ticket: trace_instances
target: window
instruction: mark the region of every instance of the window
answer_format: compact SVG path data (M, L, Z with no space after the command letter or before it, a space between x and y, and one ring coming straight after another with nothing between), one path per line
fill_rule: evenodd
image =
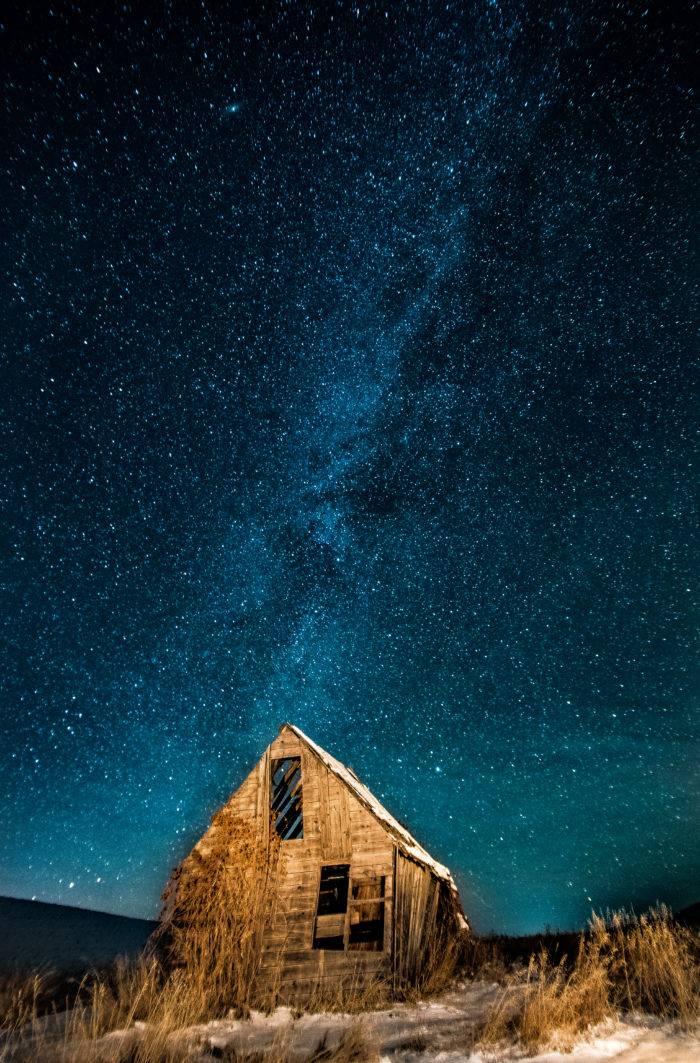
M382 951L384 947L384 933L386 894L386 877L364 873L350 881L350 865L337 865L326 865L321 868L316 916L314 924L313 947L317 949L368 951Z
M327 865L321 868L318 900L314 931L313 947L317 949L325 949L340 950L344 949L346 916L348 903L349 877L349 864Z
M349 875L349 865L328 865L321 868L319 894L317 914L322 915L338 914L345 913L347 906Z
M349 949L360 951L382 951L384 939L385 876L375 877L353 881L348 944Z
M290 757L272 761L271 792L271 809L277 833L284 840L303 839L302 783L301 776L301 757Z

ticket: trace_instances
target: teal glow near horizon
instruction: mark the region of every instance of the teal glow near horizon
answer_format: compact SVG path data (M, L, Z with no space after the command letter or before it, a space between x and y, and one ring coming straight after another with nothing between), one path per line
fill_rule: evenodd
M479 0L457 10L448 5L255 5L227 16L199 7L146 18L126 4L105 13L78 2L6 17L3 87L9 119L4 176L8 283L5 287L1 576L4 655L0 757L0 893L152 917L168 874L287 719L348 765L456 878L476 929L518 932L583 925L593 908L698 900L697 537L694 491L693 305L688 274L693 193L691 32L680 13L613 2L579 6L549 0L538 8Z

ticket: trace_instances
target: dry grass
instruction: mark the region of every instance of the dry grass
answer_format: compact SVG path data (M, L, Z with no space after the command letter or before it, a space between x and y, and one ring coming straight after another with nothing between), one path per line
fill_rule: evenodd
M595 919L593 925L593 939L597 936L606 952L614 1003L623 1010L645 1012L678 1021L684 1028L691 1025L698 1019L700 991L700 971L698 967L698 939L690 930L674 922L668 909L660 907L638 917L623 912L614 914L606 921Z
M439 884L426 908L417 948L411 948L410 935L406 932L406 943L411 949L409 957L405 958L399 954L397 966L401 973L392 985L395 999L409 1002L436 995L446 989L453 981L458 968L464 968L464 951L471 937L461 921L461 911L452 891Z
M99 1058L99 1040L111 1031L130 1029L136 1021L146 1024L137 1037L125 1038L121 1055L112 1047L110 1057L124 1063L175 1063L181 1053L170 1042L173 1031L229 1013L246 1014L254 995L261 957L262 932L274 916L276 876L280 841L272 831L269 847L262 845L252 825L223 809L214 816L205 856L198 849L174 872L164 896L166 917L151 945L150 954L135 964L119 963L107 974L87 974L75 992L75 1004L62 1024L41 1020L44 983L40 977L4 987L1 999L4 1026L16 1035L0 1046L0 1061L40 1059L76 1063Z
M181 869L169 894L169 922L157 943L160 953L131 964L119 963L109 972L92 973L70 989L70 1002L62 996L66 985L50 974L6 980L0 987L1 1024L13 1035L0 1042L0 1063L181 1063L186 1048L175 1032L228 1013L243 1014L256 1000L253 988L260 969L260 924L274 913L275 898L262 859L250 836L238 831L236 824L225 823L203 866ZM392 986L388 979L365 980L360 957L352 976L333 982L320 982L312 996L299 1002L299 1012L330 1011L359 1014L402 1000L428 996L448 987L457 966L471 977L495 977L504 982L504 990L479 1033L480 1043L516 1042L529 1051L550 1044L566 1049L590 1026L621 1011L647 1012L689 1028L699 1017L700 979L697 962L698 942L691 931L675 923L666 909L660 908L638 917L623 912L595 918L570 957L561 951L559 938L531 955L526 972L507 974L503 952L496 942L465 937L450 939L435 927L426 934L417 986ZM318 1046L315 1061L354 1063L377 1058L361 1024L354 1024L337 1047ZM230 1063L285 1063L292 1058L290 1031L285 1030L270 1050L245 1057L229 1052ZM249 874L234 876L230 864L232 832L239 857ZM53 991L56 1009L73 1004L67 1013L45 1017ZM109 1031L124 1031L121 1043L103 1041Z
M224 807L213 818L205 854L197 848L173 874L164 895L166 917L153 944L169 970L186 972L188 1014L196 1021L232 1010L245 1015L254 999L260 970L264 929L273 921L277 905L276 885L280 870L280 840L271 829L268 845L262 843L253 824Z
M458 964L460 973L472 980L477 979L487 981L505 982L508 976L510 966L502 948L499 939L478 937L474 935L467 935L464 940L460 952Z
M330 1049L320 1046L311 1058L311 1063L372 1063L380 1058L362 1023L356 1022L343 1034L339 1043L335 1048Z
M328 1047L325 1038L308 1058L307 1063L377 1063L379 1056L362 1023L356 1022L343 1033L338 1043L333 1047ZM293 1049L293 1040L291 1032L286 1030L270 1048L264 1051L245 1052L232 1047L223 1050L221 1058L225 1063L298 1063L299 1055Z
M50 1008L50 1003L56 999L59 977L51 971L38 971L27 974L16 972L8 972L0 977L0 1030L12 1029L22 1025Z
M310 993L293 1002L294 1014L330 1012L348 1014L360 1014L386 1006L391 1002L393 998L390 980L379 976L372 977L368 981L362 963L358 962L355 967L348 970L342 978L319 980Z
M79 997L72 1009L64 1014L65 1024L54 1027L39 1015L33 1003L31 983L24 987L22 999L28 1001L8 1015L7 1028L15 1036L3 1046L0 1042L0 1063L33 1063L38 1059L50 1063L178 1063L187 1058L187 1046L173 1034L202 1020L203 1001L198 997L199 981L192 987L184 970L164 971L154 957L133 964L119 963L108 975L92 973L81 982ZM388 984L380 982L363 985L358 973L357 980L319 989L313 1000L306 1003L304 1011L329 1010L354 1014L361 1014L388 1002ZM378 1058L361 1023L357 1022L350 1027L337 1046L330 1048L321 1043L312 1058L319 1063L358 1063ZM271 1048L262 1052L242 1053L230 1048L223 1059L248 1063L286 1063L293 1058L289 1030L283 1030Z
M431 949L413 979L396 985L393 992L393 999L408 1003L415 1003L421 1000L435 996L443 992L453 983L457 969L460 964L461 948L460 942L446 939L443 950Z
M451 923L435 921L430 927L423 940L421 962L416 973L414 984L404 989L405 995L415 998L421 998L433 996L443 991L453 982L457 968L462 958L465 941L469 936L464 933L457 933Z
M531 958L524 986L514 979L506 988L486 1021L479 1038L481 1044L492 1044L504 1041L516 1041L531 1050L554 1041L559 1048L569 1048L577 1034L610 1014L605 971L592 964L577 965L570 974L562 962L554 965L545 951Z
M484 1045L514 1040L530 1051L551 1044L568 1050L576 1037L595 1024L622 1011L647 1013L676 1022L683 1028L693 1026L700 1014L700 975L697 964L697 942L690 931L674 923L667 909L661 907L639 917L624 912L614 913L605 918L594 916L588 932L580 937L577 955L571 963L566 956L555 962L545 948L532 956L524 979L512 976L480 1032L480 1040Z
M108 973L90 972L78 985L73 1006L67 1011L43 1012L36 1005L17 1009L13 1016L8 1016L7 1029L13 1036L0 1045L0 1063L23 1063L38 1059L60 1063L83 1063L101 1059L99 1041L107 1033L117 1030L130 1030L136 1021L148 1022L148 1032L136 1052L125 1042L123 1052L115 1056L119 1063L170 1063L172 1054L165 1050L169 1033L183 1024L182 995L176 982L165 979L157 961L151 958L134 964L120 962ZM110 1051L109 1058L112 1063L115 1053Z

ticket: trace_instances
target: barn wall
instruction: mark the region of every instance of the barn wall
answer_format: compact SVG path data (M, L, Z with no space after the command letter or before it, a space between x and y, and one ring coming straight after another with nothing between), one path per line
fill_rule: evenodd
M302 839L281 842L281 865L278 914L265 939L261 979L268 987L280 983L283 997L306 997L318 983L334 982L351 968L360 983L387 969L392 939L393 842L385 830L354 796L292 732L285 729L269 747L269 760L289 756L301 756L303 797L304 835ZM333 951L312 948L321 865L350 863L351 885L364 875L385 876L384 952ZM268 796L259 809L259 815L267 811Z
M269 766L268 751L266 751L238 789L226 803L226 807L246 819L256 821L266 842L269 825ZM219 828L213 823L194 847L194 851L206 859Z
M374 977L392 974L398 982L410 980L418 968L425 925L433 925L441 892L434 876L422 866L403 856L385 827L292 730L284 728L226 805L229 809L257 823L262 839L267 841L270 825L270 761L289 756L301 756L304 824L303 838L280 842L277 914L264 937L259 981L261 989L277 991L282 999L301 1000L323 983L335 984L348 973L359 987ZM313 938L321 865L349 863L351 886L366 877L385 876L384 952L313 949ZM205 859L217 828L213 824L194 849Z
M397 849L395 883L394 976L398 984L413 982L420 969L429 935L434 932L439 915L440 883L428 870L403 856Z

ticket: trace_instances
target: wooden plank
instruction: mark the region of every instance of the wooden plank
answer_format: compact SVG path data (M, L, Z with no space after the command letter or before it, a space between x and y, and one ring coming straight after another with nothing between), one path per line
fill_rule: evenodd
M228 803L236 814L256 821L265 843L269 844L271 759L299 756L301 763L304 830L302 839L281 842L277 883L278 905L263 938L261 961L271 985L282 979L291 994L305 991L320 979L344 979L350 972L387 970L391 961L396 979L408 977L420 958L425 927L433 926L439 910L440 893L435 877L422 865L405 857L390 831L334 772L288 728L283 728ZM350 864L350 892L346 914L316 917L320 870L323 864ZM348 951L350 921L372 899L382 904L384 925L383 952ZM314 928L329 936L344 935L346 951L313 949ZM384 878L384 897L352 900L352 886L377 881ZM194 849L199 855L206 856L216 838L216 828L211 826Z
M325 937L342 936L344 931L345 921L345 914L324 915L317 916L315 920L315 937Z

